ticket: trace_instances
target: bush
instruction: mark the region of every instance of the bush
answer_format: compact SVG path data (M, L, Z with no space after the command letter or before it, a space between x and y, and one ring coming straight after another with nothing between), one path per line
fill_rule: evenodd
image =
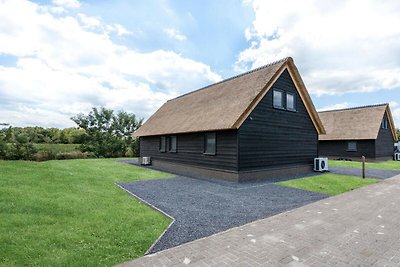
M90 158L94 158L95 156L93 153L77 151L73 151L71 152L63 152L57 153L56 158L54 158L58 160L75 159L81 159Z
M51 151L39 151L34 155L33 160L38 161L43 161L52 160L56 159L56 153L55 153Z

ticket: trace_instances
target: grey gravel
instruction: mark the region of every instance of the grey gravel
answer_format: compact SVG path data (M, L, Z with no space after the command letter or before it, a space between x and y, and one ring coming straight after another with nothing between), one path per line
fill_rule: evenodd
M290 179L278 179L241 183L199 179L178 176L173 178L125 183L119 183L120 186L173 217L175 221L148 253L152 253L176 246L190 241L204 237L263 218L287 211L327 197L327 195L276 185L272 182Z
M386 179L394 176L400 174L400 170L387 170L371 169L367 168L366 171L366 177L371 178ZM362 169L360 168L340 167L329 167L330 172L332 173L344 175L349 175L362 177Z

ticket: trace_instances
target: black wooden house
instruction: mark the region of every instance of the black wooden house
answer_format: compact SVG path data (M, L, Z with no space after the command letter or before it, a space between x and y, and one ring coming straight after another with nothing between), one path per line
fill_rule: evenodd
M312 170L313 158L317 157L318 134L324 134L324 129L309 94L291 57L276 62L189 93L168 101L137 130L133 135L140 138L140 157L151 157L152 164L157 168L174 172L180 174L218 178L239 181L295 174Z
M375 105L328 111L318 112L327 134L319 136L319 155L334 158L356 159L361 160L362 155L370 159L384 160L392 158L394 151L394 143L397 139L396 130L388 104Z

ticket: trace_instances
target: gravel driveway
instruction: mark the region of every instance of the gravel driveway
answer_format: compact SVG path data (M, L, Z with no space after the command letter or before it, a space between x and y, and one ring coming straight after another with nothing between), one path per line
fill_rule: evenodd
M118 185L138 197L173 217L175 221L148 253L152 253L226 230L230 228L296 208L327 197L327 195L272 184L277 180L237 183L218 181L201 180L180 176L174 178L126 183L119 183Z
M365 172L366 177L371 178L386 179L397 175L400 174L400 170L386 170L374 169L366 168L366 174ZM359 176L359 178L362 174L362 169L360 168L340 167L336 167L332 166L329 169L331 173L339 174L344 175Z

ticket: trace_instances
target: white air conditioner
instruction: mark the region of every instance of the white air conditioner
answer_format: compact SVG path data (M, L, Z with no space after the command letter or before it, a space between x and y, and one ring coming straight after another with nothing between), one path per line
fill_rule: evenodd
M151 163L151 158L149 157L142 157L141 164L142 165L150 165Z
M396 161L400 161L400 153L396 152L395 154L394 152L394 160Z
M321 172L328 171L328 158L314 158L314 171Z

